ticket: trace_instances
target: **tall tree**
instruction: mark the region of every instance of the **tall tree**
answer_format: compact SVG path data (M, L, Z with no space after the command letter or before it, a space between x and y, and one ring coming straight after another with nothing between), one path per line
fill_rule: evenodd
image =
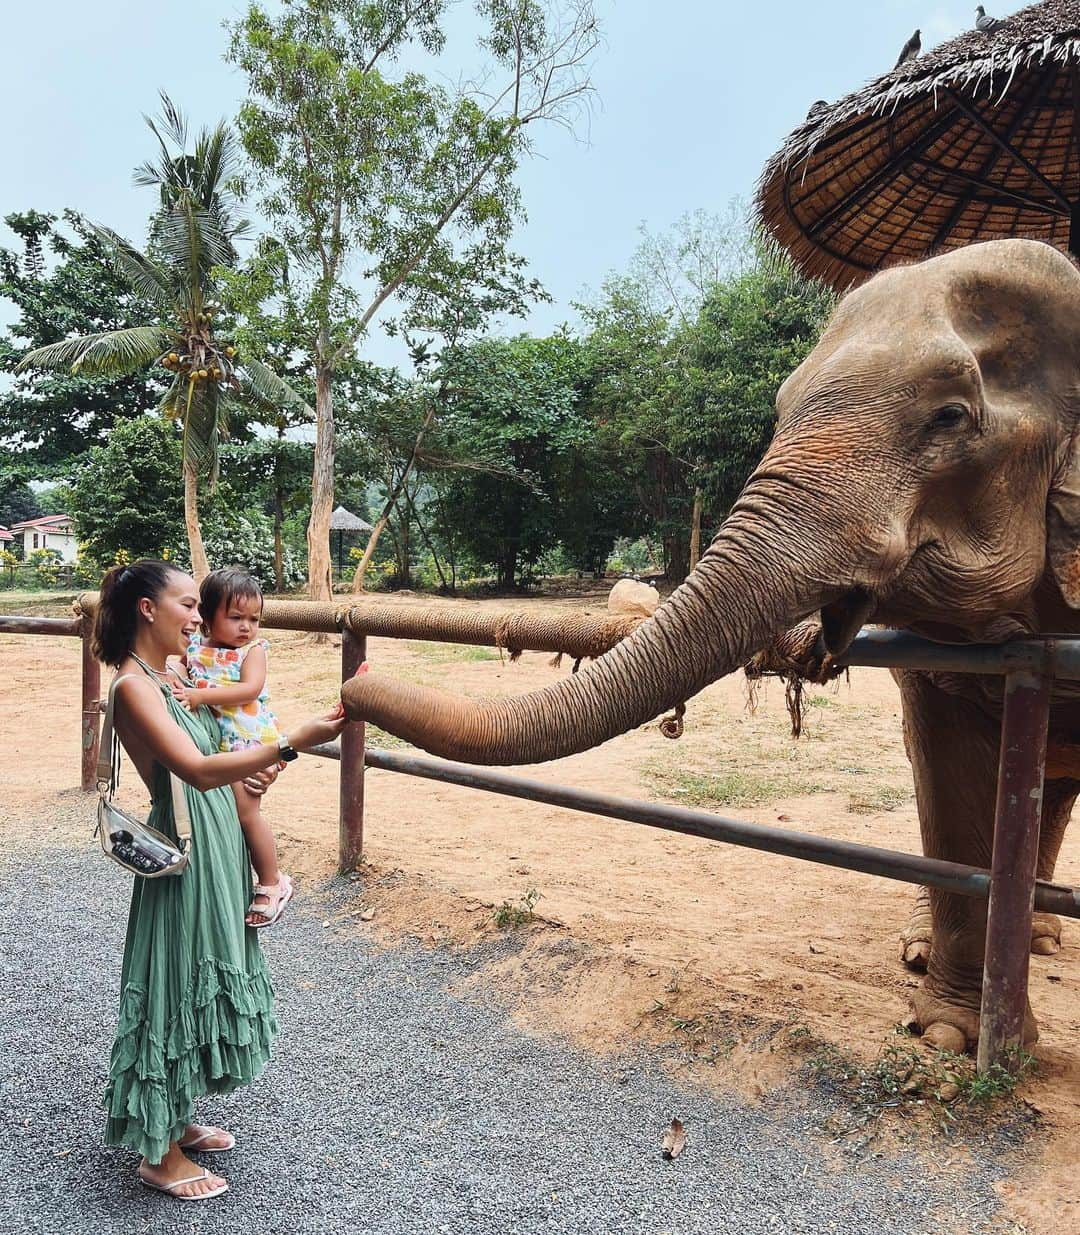
M16 373L32 369L62 369L71 373L115 377L149 370L170 381L158 405L163 415L181 422L185 522L194 574L201 578L209 569L199 522L198 493L199 483L216 479L218 448L226 428L227 408L247 397L264 401L296 398L274 374L252 358L239 364L232 344L214 325L214 269L236 263L235 240L248 226L235 215L237 203L231 185L237 152L233 135L224 123L200 132L191 153L187 149L187 129L180 111L162 94L162 118L147 122L159 145L159 158L136 169L136 184L158 188L161 208L152 216L148 249L143 253L105 227L93 227L94 234L115 265L117 273L150 308L150 321L140 325L85 333L31 351L18 362Z
M536 0L479 0L483 85L449 88L417 72L389 71L405 52L437 58L443 53L445 0L286 0L276 16L253 4L232 29L231 59L248 75L251 98L238 117L244 145L265 189L263 208L306 283L298 306L314 380L316 433L308 539L309 591L317 599L331 596L329 522L334 500L335 416L333 382L384 305L397 305L394 328L431 315L431 303L463 283L497 288L500 301L528 294L519 263L505 249L520 204L513 177L518 160L529 148L529 129L541 120L567 123L589 89L587 66L598 39L590 0L570 0L565 20Z
M22 242L22 251L0 249L0 297L9 300L18 314L10 326L0 334L0 370L12 376L0 392L0 438L30 476L40 478L64 473L72 461L103 439L117 421L147 412L157 403L161 391L147 370L115 377L76 375L66 372L43 375L15 374L16 367L27 352L57 343L73 335L125 329L146 321L153 309L116 270L105 245L81 216L71 210L64 212L65 229L58 228L56 216L30 211L6 215L5 222Z
M448 363L445 387L451 398L444 431L454 440L460 459L473 465L454 469L442 487L443 499L435 512L441 521L448 517L459 524L460 541L477 560L494 564L500 587L513 588L519 577L562 538L562 519L572 481L580 483L580 471L574 467L578 453L588 446L592 430L580 402L585 358L581 344L563 334L547 338L486 339L460 350Z
M88 451L76 465L71 488L73 513L79 540L89 558L103 570L125 553L129 558L170 556L183 545L177 532L183 515L183 497L179 474L183 449L174 425L157 416L147 415L119 423L105 443Z
M684 399L678 405L671 427L674 450L695 462L695 477L705 513L716 523L723 519L768 445L775 422L775 398L782 383L813 348L835 304L835 296L825 285L804 279L785 256L767 244L757 244L751 261L737 277L715 284L705 297L696 321L682 329L682 349L687 377Z

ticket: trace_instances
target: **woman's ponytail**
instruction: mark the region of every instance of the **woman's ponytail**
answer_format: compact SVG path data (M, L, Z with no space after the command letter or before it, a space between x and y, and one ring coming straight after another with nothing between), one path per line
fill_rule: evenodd
M144 597L155 601L166 587L169 576L177 572L177 568L169 563L152 559L141 559L126 566L117 565L107 571L101 582L92 643L95 656L110 666L117 667L133 648L137 629L138 601Z

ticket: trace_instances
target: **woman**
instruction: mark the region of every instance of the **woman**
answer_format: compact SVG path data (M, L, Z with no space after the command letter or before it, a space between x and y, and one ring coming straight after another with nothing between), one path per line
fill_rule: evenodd
M224 1152L236 1143L228 1132L191 1123L195 1097L228 1091L251 1081L265 1065L276 1030L270 977L253 929L244 925L251 894L251 871L230 785L243 781L251 792L263 793L281 759L338 736L346 722L337 712L302 723L278 744L220 754L217 723L210 709L187 710L174 698L169 684L178 680L166 658L181 654L200 625L197 587L191 577L165 562L143 560L108 571L102 583L94 633L96 655L118 670L114 722L117 735L153 797L149 823L175 839L169 771L185 782L192 832L189 866L180 875L135 882L124 953L119 1019L106 1094L108 1144L131 1146L143 1155L138 1174L144 1185L185 1201L206 1200L227 1191L226 1180L195 1165L185 1152Z

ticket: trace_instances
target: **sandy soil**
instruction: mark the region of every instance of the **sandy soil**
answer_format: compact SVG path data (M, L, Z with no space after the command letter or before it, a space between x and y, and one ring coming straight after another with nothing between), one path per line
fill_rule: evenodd
M601 1051L638 1037L678 1041L696 1072L759 1093L786 1081L814 1050L826 1058L834 1047L867 1063L889 1048L915 980L899 963L897 938L914 890L903 884L379 771L366 777L365 871L357 884L356 929L380 932L389 943L403 930L429 942L462 946L497 931L496 909L534 899L537 920L515 956L488 966L476 980L500 992L517 1017L536 1030L563 1032ZM803 738L791 740L780 686L768 685L751 713L741 678L716 683L689 704L684 738L669 742L653 723L582 755L528 770L530 776L633 796L697 804L729 815L893 848L918 851L918 826L900 734L898 694L887 672L859 669L848 683L815 692ZM1021 1090L1025 1112L1038 1114L1027 1154L1001 1189L1021 1231L1080 1232L1070 1151L1080 1125L1080 1010L1076 998L1080 929L1069 921L1057 957L1032 957L1031 999L1040 1023L1039 1071ZM66 639L0 637L3 815L45 821L53 795L74 793L78 775L78 644ZM513 665L491 650L370 640L369 660L381 670L475 695L520 693L552 682L570 667L528 652ZM328 761L302 758L285 772L266 800L287 868L312 880L332 874L336 843L337 767ZM338 671L336 650L290 633L270 632L272 695L284 725L334 701ZM519 602L557 610L603 611L603 595ZM1080 833L1064 845L1058 881L1080 883ZM141 793L129 771L123 793L138 803ZM404 595L387 604L427 603ZM505 610L507 601L479 602Z

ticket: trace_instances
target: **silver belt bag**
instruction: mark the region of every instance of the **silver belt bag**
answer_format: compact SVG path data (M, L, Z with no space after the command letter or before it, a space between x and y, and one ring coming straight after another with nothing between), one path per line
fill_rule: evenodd
M181 874L188 864L191 841L191 825L183 784L173 772L169 773L178 844L159 831L114 803L112 799L117 787L119 771L119 744L113 731L114 701L117 684L128 674L115 677L110 683L97 767L97 786L99 793L95 833L99 838L104 853L131 873L148 879Z

